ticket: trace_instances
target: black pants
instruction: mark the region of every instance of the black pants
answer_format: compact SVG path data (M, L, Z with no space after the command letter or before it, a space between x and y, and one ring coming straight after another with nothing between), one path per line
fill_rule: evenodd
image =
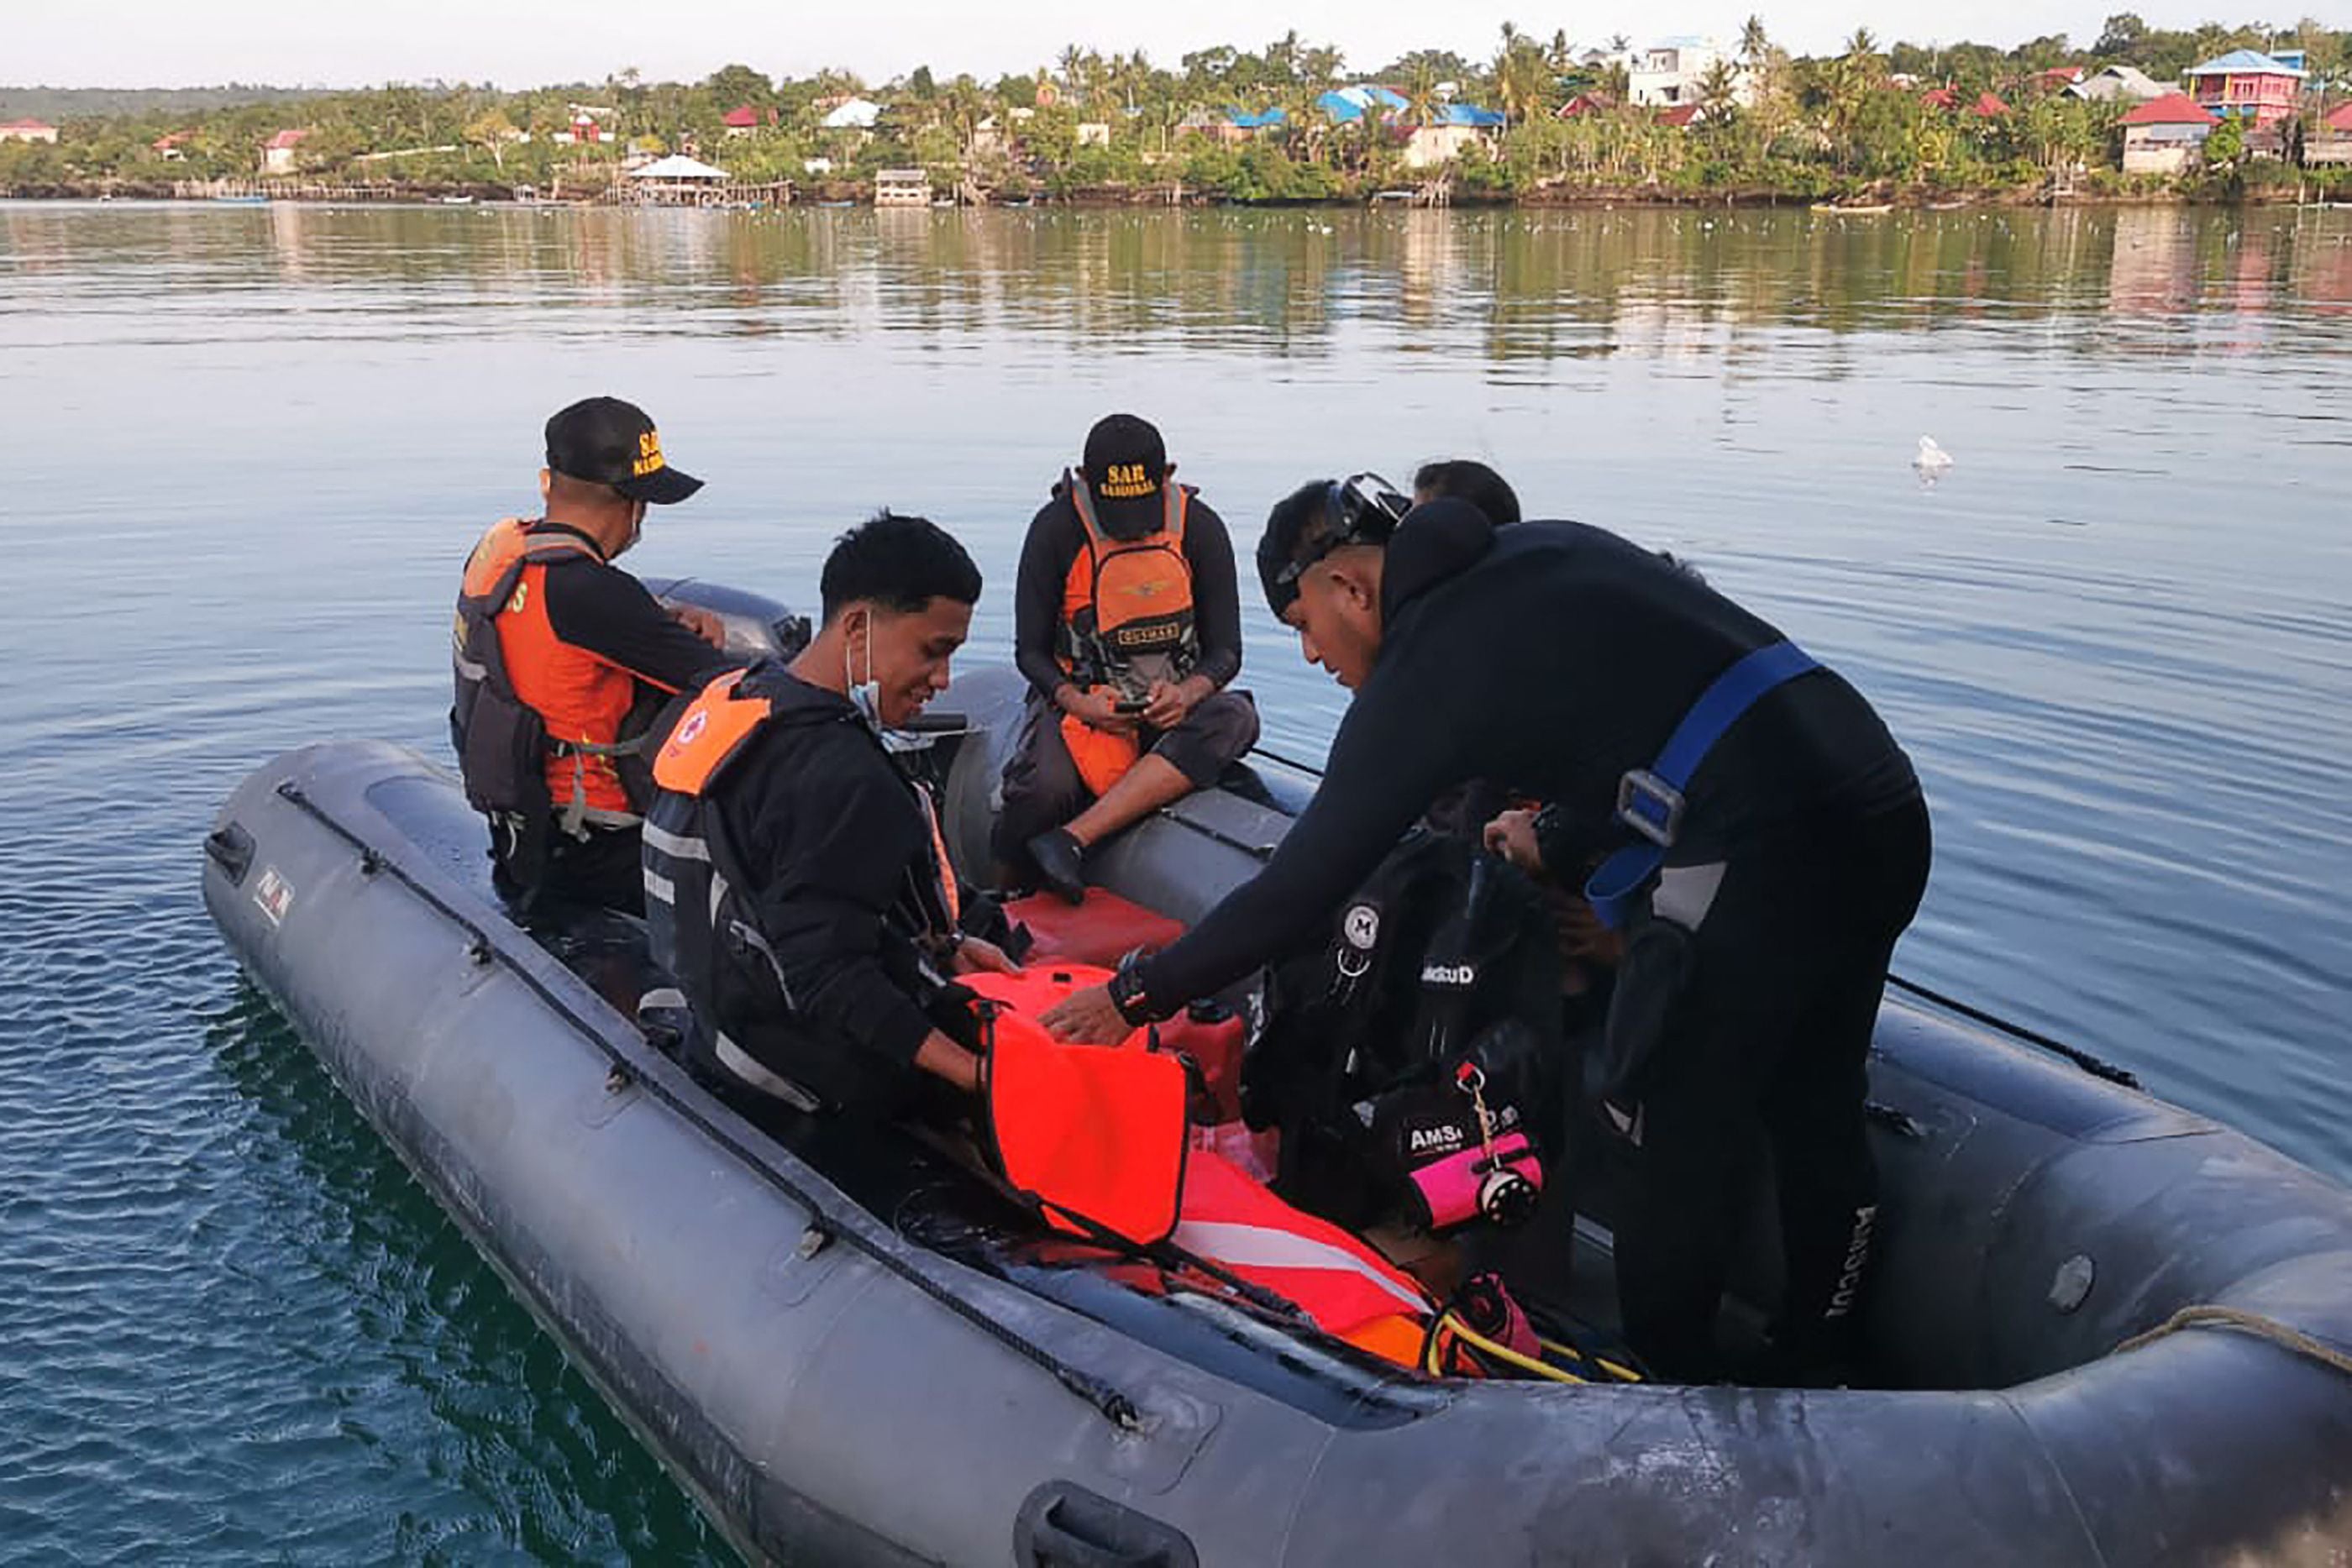
M548 845L534 889L525 883L511 865L494 850L494 885L501 896L514 902L530 894L531 909L536 913L557 904L581 904L643 916L644 904L641 831L638 827L611 828L589 827L586 840L575 839L551 825L546 834Z
M1772 1162L1788 1288L1775 1333L1776 1363L1801 1372L1850 1359L1859 1348L1859 1301L1877 1218L1876 1175L1865 1136L1866 1063L1892 950L1922 898L1932 849L1927 809L1917 799L1867 817L1812 823L1757 853L1733 860L1682 956L1681 986L1659 1015L1655 1048L1616 1103L1635 1108L1633 1192L1615 1235L1620 1298L1628 1340L1660 1375L1681 1381L1707 1381L1726 1375L1713 1333L1739 1223L1752 1203L1760 1155ZM1612 1012L1643 1006L1635 954L1629 953Z
M992 840L992 852L1000 863L1028 872L1027 840L1077 816L1095 798L1082 779L1062 735L1059 710L1033 692L1028 700L1021 730L1004 768L1001 808ZM1164 758L1199 789L1215 785L1226 768L1248 753L1259 735L1259 722L1253 700L1246 692L1219 691L1202 701L1171 731L1141 731L1143 749Z

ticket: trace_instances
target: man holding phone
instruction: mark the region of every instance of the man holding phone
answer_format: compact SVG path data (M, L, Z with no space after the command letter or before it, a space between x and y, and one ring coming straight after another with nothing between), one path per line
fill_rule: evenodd
M1248 694L1225 690L1241 668L1242 650L1236 571L1227 527L1191 487L1175 483L1160 431L1133 414L1109 414L1089 431L1080 468L1065 474L1029 526L1015 585L1016 664L1032 686L1027 717L1005 769L993 853L1016 881L1030 874L1072 903L1084 897L1084 855L1096 842L1195 789L1210 786L1256 741L1259 722Z

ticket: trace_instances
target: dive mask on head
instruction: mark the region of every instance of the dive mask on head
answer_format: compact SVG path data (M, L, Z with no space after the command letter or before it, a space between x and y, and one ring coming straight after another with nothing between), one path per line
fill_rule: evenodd
M1377 473L1364 472L1330 483L1326 489L1321 527L1304 531L1287 561L1264 580L1267 599L1277 617L1297 598L1297 583L1308 569L1339 549L1359 543L1383 543L1413 505L1410 497Z

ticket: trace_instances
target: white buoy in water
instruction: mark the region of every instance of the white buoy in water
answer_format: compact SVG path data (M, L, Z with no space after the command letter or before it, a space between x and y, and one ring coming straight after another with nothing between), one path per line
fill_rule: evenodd
M1932 436L1923 434L1919 437L1917 452L1914 459L1914 466L1924 476L1940 476L1953 465L1954 458L1939 445Z

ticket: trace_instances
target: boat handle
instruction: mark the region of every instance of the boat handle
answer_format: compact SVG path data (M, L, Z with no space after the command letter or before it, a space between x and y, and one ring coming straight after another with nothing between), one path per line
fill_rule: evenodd
M1187 1537L1170 1525L1068 1481L1051 1481L1037 1487L1024 1501L1014 1526L1015 1560L1025 1568L1198 1568L1198 1554Z
M205 850L208 856L220 869L232 887L240 886L255 854L255 842L250 833L236 822L231 821L214 831L205 840Z

